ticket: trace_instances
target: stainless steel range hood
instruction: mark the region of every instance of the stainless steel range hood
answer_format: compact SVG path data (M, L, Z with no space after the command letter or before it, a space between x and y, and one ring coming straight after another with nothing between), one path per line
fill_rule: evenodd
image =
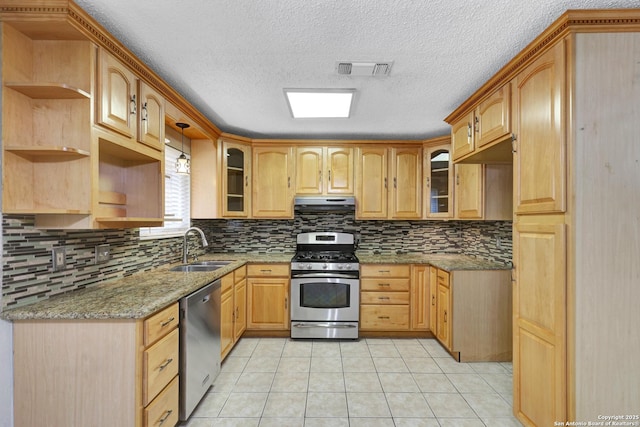
M294 198L294 207L296 211L303 212L340 212L355 213L355 198L352 196L298 196Z

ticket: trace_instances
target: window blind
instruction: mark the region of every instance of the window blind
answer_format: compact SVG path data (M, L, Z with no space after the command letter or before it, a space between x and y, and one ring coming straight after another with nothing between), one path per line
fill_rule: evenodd
M181 175L176 173L175 166L177 159L181 154L181 152L169 146L165 146L165 202L164 227L146 227L140 228L140 239L151 238L173 237L183 235L190 226L190 175Z

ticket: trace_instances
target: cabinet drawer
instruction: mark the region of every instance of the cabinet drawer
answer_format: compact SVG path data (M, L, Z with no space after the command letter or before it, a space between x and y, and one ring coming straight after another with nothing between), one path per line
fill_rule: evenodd
M409 309L408 305L363 305L360 309L361 314L360 323L361 330L381 330L385 331L402 330L409 330Z
M143 326L144 346L147 347L155 342L177 326L179 322L179 308L177 302L146 319Z
M277 277L289 277L289 264L250 264L247 268L247 275L254 277L264 277L268 276Z
M178 423L179 393L179 383L177 375L170 383L144 410L144 427L174 426Z
M385 305L390 304L401 305L405 305L409 303L409 292L369 292L365 291L360 294L361 304L372 304Z
M247 275L247 268L246 266L242 266L242 267L235 270L234 273L234 283L238 283L245 279Z
M143 403L145 406L178 374L179 360L179 331L176 329L170 333L144 352L143 357Z
M438 269L437 274L437 281L438 285L440 285L444 286L448 288L450 283L450 273L443 270Z
M374 264L365 264L361 266L361 277L403 277L410 278L410 265L404 265Z
M383 278L365 278L361 280L361 290L366 291L408 291L410 284L410 279L406 278L391 278L387 279Z

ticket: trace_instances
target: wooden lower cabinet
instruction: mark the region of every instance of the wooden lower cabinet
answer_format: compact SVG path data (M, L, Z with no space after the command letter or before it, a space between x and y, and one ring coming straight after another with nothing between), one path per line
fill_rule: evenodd
M512 305L511 274L510 270L458 270L449 272L437 268L436 279L436 326L431 329L436 331L435 336L449 352L460 362L478 361L512 361Z
M290 281L289 264L249 264L247 271L247 330L290 330L289 313L289 285Z
M235 312L234 308L233 281L233 273L230 273L222 278L221 295L221 304L220 308L221 318L221 330L220 334L221 344L221 360L223 360L233 347L234 343L234 316Z
M410 265L362 264L361 268L360 327L361 331L408 331L410 327L410 284L411 280L410 271Z
M152 427L165 425L170 426L175 426L178 422L179 418L179 382L178 377L175 377L165 389L160 393L156 399L144 409L144 419L143 423L144 427Z
M437 274L438 268L431 266L429 268L429 293L428 297L429 311L429 328L432 332L436 329L437 321L437 306L436 302L437 298Z
M14 349L14 422L16 426L90 426L101 427L124 426L156 426L164 419L163 426L175 426L178 420L179 315L178 304L176 303L145 319L67 320L35 320L13 321Z
M222 277L221 282L221 359L225 358L242 335L246 328L246 306L247 302L246 293L246 266L244 266Z
M431 321L432 315L431 296L431 268L427 265L393 264L363 264L361 268L360 321L360 329L364 331L422 331L427 332L435 326L435 320ZM435 310L435 296L433 300Z
M411 265L410 301L411 321L410 328L415 331L420 330L429 331L430 323L430 274L429 276L430 268L426 265Z
M555 223L541 223L540 218L520 217L515 227L514 244L514 262L518 267L517 279L515 283L514 312L514 411L519 418L537 426L550 425L556 420L565 418L566 398L565 358L566 354L566 255L565 251L566 229L563 216L558 216ZM541 220L549 222L548 216Z

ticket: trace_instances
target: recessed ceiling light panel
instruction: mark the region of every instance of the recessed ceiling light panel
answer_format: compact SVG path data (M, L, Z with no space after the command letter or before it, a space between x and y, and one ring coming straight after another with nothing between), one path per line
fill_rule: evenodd
M355 93L355 89L284 89L285 96L291 113L293 118L349 118L353 99Z

